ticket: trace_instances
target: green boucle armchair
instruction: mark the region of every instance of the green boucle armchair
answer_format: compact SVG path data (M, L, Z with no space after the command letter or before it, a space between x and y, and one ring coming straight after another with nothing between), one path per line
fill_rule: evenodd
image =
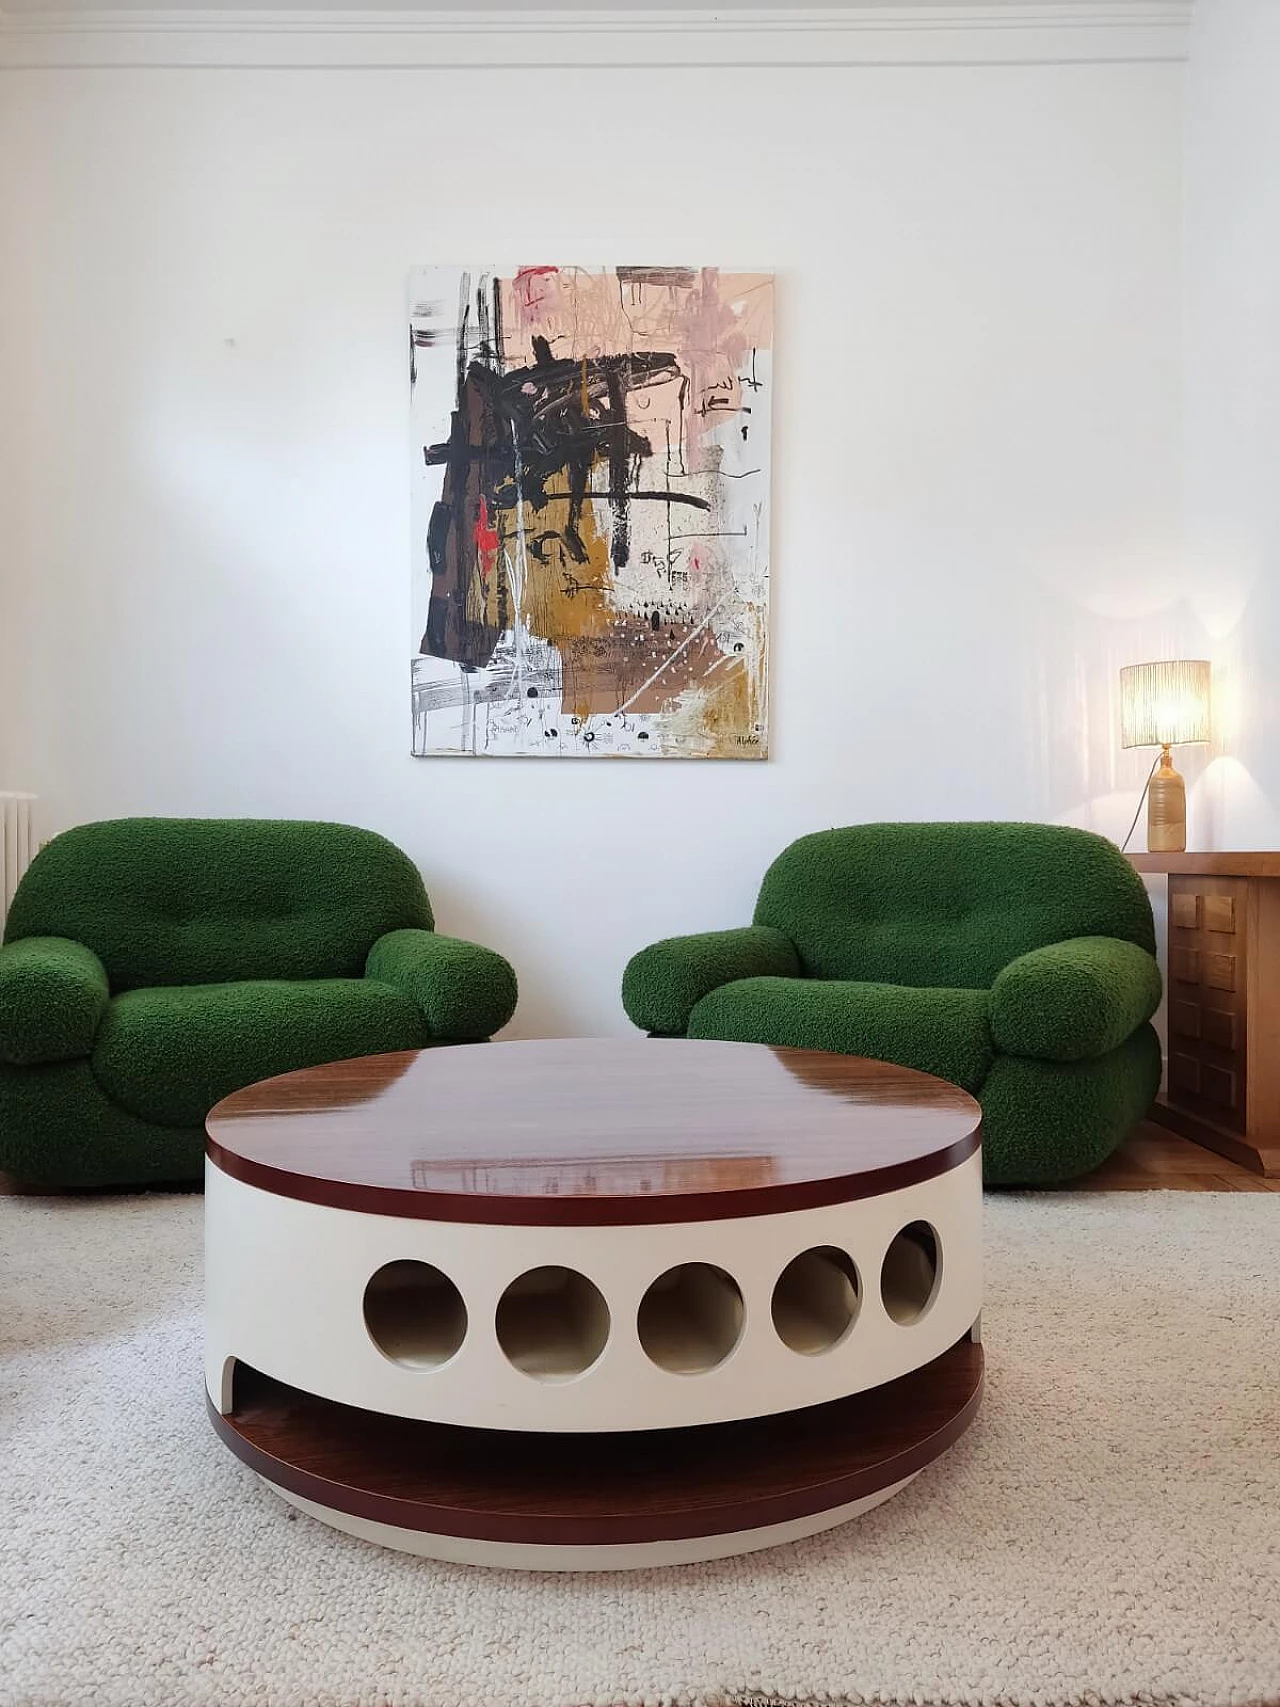
M304 821L125 819L84 825L55 838L34 859L11 904L0 953L0 1169L29 1187L131 1185L197 1179L202 1171L205 1114L225 1094L259 1079L332 1059L488 1038L512 1016L517 984L509 963L484 947L438 935L422 879L407 855L381 836L352 826Z
M1043 1185L1084 1174L1106 1158L1151 1104L1161 1079L1160 1047L1150 1022L1162 994L1150 905L1143 884L1112 843L1084 831L1033 823L870 824L804 836L784 851L764 877L751 927L664 940L639 952L625 970L622 1001L631 1020L653 1034L745 1041L857 1054L917 1068L962 1085L983 1105L984 1178L993 1185Z

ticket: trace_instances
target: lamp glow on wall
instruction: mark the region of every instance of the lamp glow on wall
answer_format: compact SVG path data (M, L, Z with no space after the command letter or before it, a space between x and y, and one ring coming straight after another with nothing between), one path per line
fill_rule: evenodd
M1147 847L1152 852L1183 851L1186 846L1186 800L1184 780L1172 766L1170 748L1175 745L1207 742L1210 738L1210 662L1205 660L1179 660L1142 663L1123 668L1120 673L1122 742L1124 748L1158 746L1162 750L1145 789L1148 805Z

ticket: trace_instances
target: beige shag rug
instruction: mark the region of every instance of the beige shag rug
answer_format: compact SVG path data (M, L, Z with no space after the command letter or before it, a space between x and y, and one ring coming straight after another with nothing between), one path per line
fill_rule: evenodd
M791 1547L715 1564L634 1575L523 1575L420 1562L344 1536L290 1510L215 1441L204 1416L200 1370L200 1201L192 1196L0 1201L0 1704L26 1707L559 1707L750 1703L1165 1704L1236 1707L1280 1701L1280 1195L1130 1194L990 1198L988 1205L987 1403L971 1435L895 1500L858 1523Z

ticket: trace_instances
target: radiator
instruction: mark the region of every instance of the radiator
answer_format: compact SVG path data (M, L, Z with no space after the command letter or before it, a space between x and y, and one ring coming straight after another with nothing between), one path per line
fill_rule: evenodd
M35 827L35 796L21 793L0 793L0 922L6 916L19 882L37 850Z

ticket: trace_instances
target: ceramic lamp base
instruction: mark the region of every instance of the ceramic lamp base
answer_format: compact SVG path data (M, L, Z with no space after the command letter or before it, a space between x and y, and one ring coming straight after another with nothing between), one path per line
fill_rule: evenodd
M1171 763L1170 750L1167 744L1162 751L1158 767L1149 784L1148 797L1147 847L1150 852L1180 852L1186 849L1186 794L1184 780Z

